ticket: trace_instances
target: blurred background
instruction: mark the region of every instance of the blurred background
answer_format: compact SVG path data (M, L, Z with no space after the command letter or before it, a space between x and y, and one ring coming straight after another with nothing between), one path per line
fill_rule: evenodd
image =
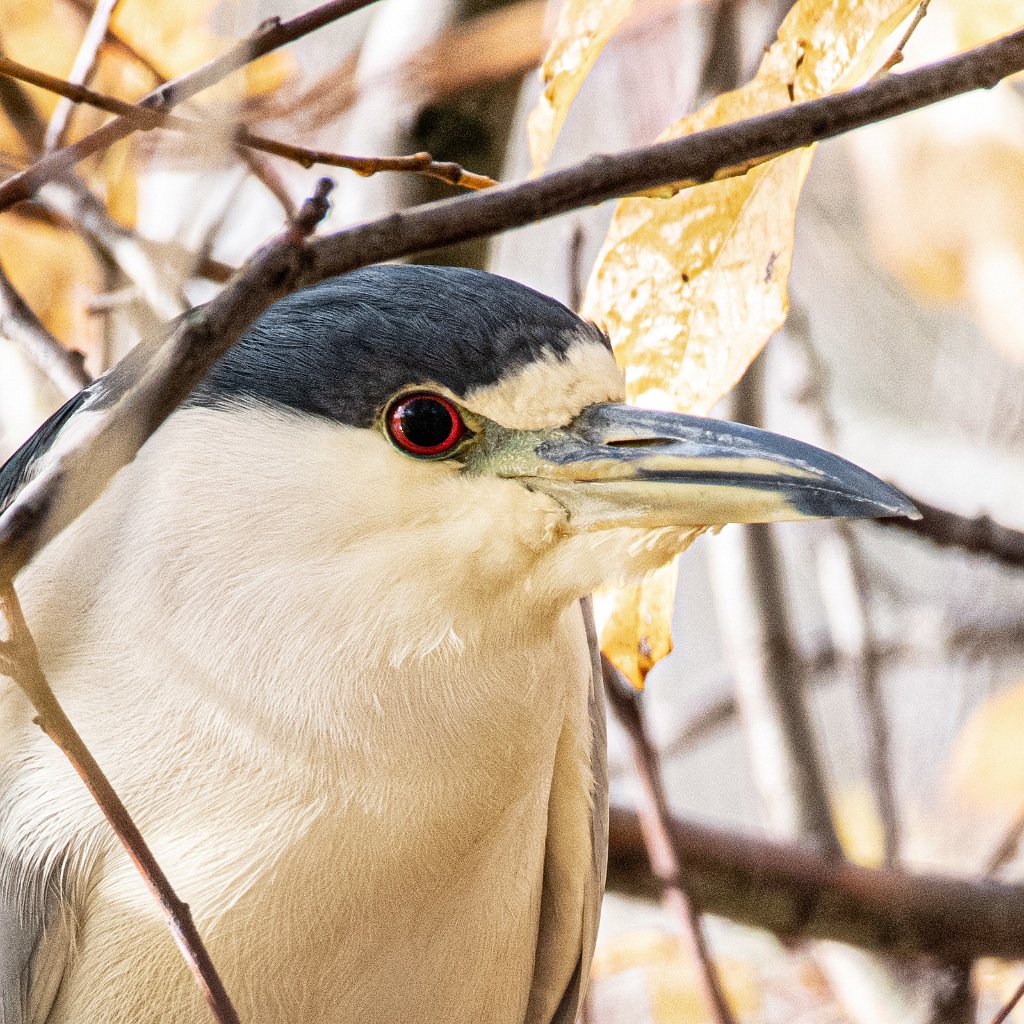
M1024 570L983 553L944 546L887 525L829 523L727 530L700 540L680 561L671 655L654 666L640 701L672 813L691 822L795 842L865 865L1017 880L1024 811ZM755 422L835 450L939 509L1024 531L1024 85L1010 81L821 145L799 202L788 321L716 414ZM260 154L242 160L227 140L149 131L94 158L0 219L0 263L10 282L59 341L84 354L88 373L101 373L154 327L213 294L228 272L275 232L324 171ZM270 56L183 109L307 146L356 154L429 153L506 182L531 173L525 122L542 88L537 74L559 6L541 0L386 0ZM790 4L784 0L638 0L583 84L555 147L551 167L649 142L686 112L750 78ZM988 1021L1023 977L1021 966L994 960L952 967L783 937L708 915L702 922L732 1010L744 1022ZM0 47L18 61L129 100L212 57L267 16L299 14L306 0L0 0ZM587 1015L595 1023L713 1021L677 912L662 906L635 836L617 839ZM481 266L578 306L614 208L605 204L496 238L428 254L425 261ZM97 126L109 116L1 78L0 161L11 174L45 149ZM10 454L74 387L42 367L6 315L0 315L0 458ZM934 0L906 49L906 67L939 58L1024 24L1022 0ZM406 174L362 178L339 169L327 230L454 193L451 186ZM612 806L626 813L644 800L628 735L611 721Z

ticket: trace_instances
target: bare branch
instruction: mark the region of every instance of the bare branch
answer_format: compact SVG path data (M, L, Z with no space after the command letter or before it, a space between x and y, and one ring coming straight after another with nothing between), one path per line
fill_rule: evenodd
M299 249L278 242L262 249L213 301L185 317L145 371L143 381L102 421L108 426L75 448L74 462L81 468L90 460L95 470L82 476L89 484L72 496L75 476L68 464L42 474L25 488L0 519L0 584L10 581L39 548L88 506L116 470L123 466L253 320L274 301L289 292L358 267L513 228L612 197L671 182L708 180L734 171L752 159L811 142L975 88L989 86L1024 67L1023 30L953 58L844 93L793 106L779 112L612 156L597 156L572 167L520 183L426 205L328 235Z
M422 152L410 155L381 157L351 156L294 145L259 135L240 125L215 123L212 130L233 139L236 150L253 149L288 159L308 169L318 164L351 170L364 177L387 171L414 173L473 190L491 187L498 183L492 178L466 170L456 163L435 161L429 153ZM91 105L133 121L140 130L163 128L194 134L210 134L211 126L194 120L131 104L37 70L0 56L0 75L6 75L58 94L71 101Z
M274 17L266 20L252 33L221 56L183 76L163 84L139 101L139 106L166 111L224 79L236 70L279 48L375 2L377 0L330 0L286 22ZM136 122L124 117L116 117L109 123L71 145L47 154L0 185L0 211L28 198L46 181L68 170L87 156L105 149L137 130Z
M97 0L96 6L88 24L69 76L70 82L85 85L91 81L95 73L101 48L106 38L111 18L120 0ZM68 98L63 98L57 105L46 128L43 148L49 151L63 146L75 104Z
M1007 1019L1017 1005L1024 996L1024 983L1022 981L1010 998L995 1016L992 1021L992 1024L1003 1024Z
M921 0L908 27L890 56L876 74L876 78L884 76L904 60L904 51L910 40L927 13L931 0Z
M709 947L704 936L700 916L672 842L668 826L670 815L656 752L648 735L641 707L632 686L602 653L602 666L608 703L628 735L634 763L642 794L639 821L651 870L658 882L663 905L677 920L682 934L688 941L699 976L705 1000L717 1024L735 1024L735 1018L725 998Z
M704 911L768 930L782 937L831 940L875 951L918 957L933 957L953 963L989 956L1024 959L1024 886L1020 885L865 867L824 857L803 846L757 838L672 817L668 824L675 850L697 903ZM639 817L633 810L611 808L609 885L658 892L658 883L650 873Z
M13 286L5 271L0 266L0 334L16 344L65 397L71 397L92 380L85 369L82 354L67 349L50 332Z
M45 677L35 643L27 625L15 589L9 585L0 589L0 606L8 625L8 639L0 644L0 672L14 680L30 700L37 713L36 723L64 754L87 787L161 908L174 938L207 1001L218 1024L239 1024L238 1016L197 930L188 905L180 900L118 795L65 713Z
M135 62L148 72L155 82L162 84L165 80L159 69L120 32L112 25L108 23L104 36L104 41L115 49L119 51L121 55ZM63 0L67 5L85 18L87 22L91 21L95 9L88 0Z
M922 514L922 518L916 521L885 518L877 520L880 524L909 531L923 537L940 546L956 547L969 552L986 555L1005 565L1019 567L1024 566L1024 533L999 524L986 515L974 518L966 517L926 503L914 498L914 503Z
M755 162L966 92L995 85L1003 78L1024 69L1024 29L957 56L842 93L835 94L746 120L614 155L598 155L573 166L520 183L422 206L325 236L311 246L312 265L307 282L343 273L369 263L392 259L521 226L613 198L671 184L676 189L744 173ZM0 209L6 203L4 187L0 186Z
M307 201L294 223L281 235L260 249L210 303L183 316L167 340L153 351L134 383L130 374L109 393L118 401L109 411L98 415L79 443L71 447L21 490L0 518L0 586L12 582L16 574L44 544L92 503L119 468L131 460L145 441L188 395L194 385L264 309L298 287L308 263L308 238L318 214L325 212L329 179L322 179L312 200Z

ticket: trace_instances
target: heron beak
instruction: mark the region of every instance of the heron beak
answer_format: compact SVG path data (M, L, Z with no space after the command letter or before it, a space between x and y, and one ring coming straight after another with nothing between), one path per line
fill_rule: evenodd
M517 480L530 489L550 495L566 509L572 526L580 531L622 527L649 529L841 517L866 518L893 516L921 517L905 495L846 460L802 442L748 426L713 419L646 410L621 404L591 405L563 429L518 432L489 423L481 444L467 457L467 470Z

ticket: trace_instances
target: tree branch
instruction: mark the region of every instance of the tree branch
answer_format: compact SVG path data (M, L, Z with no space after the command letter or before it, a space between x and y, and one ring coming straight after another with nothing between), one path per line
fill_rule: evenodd
M670 182L708 180L738 171L751 160L824 138L972 89L991 86L1007 75L1024 69L1024 30L964 54L853 90L745 121L613 156L595 156L583 163L527 181L428 204L325 236L296 251L274 244L260 251L209 305L185 315L129 396L129 383L120 384L122 400L80 444L65 451L64 461L32 480L0 518L0 585L11 580L33 554L91 503L112 476L189 393L206 372L265 308L286 293L362 266L517 227L582 206ZM89 484L72 494L75 480ZM325 5L341 14L338 3Z
M351 170L363 177L386 171L414 173L472 190L491 187L497 184L493 178L466 170L456 163L434 160L429 153L382 157L351 156L294 145L253 133L244 126L231 123L212 127L231 137L236 150L251 149L279 156L297 163L308 169L318 164ZM190 134L210 134L211 126L198 121L126 102L24 65L5 57L0 57L0 73L57 94L72 102L90 105L133 121L137 130L167 129Z
M938 546L957 547L965 551L986 555L1005 565L1024 568L1024 533L999 524L986 515L974 518L966 517L912 498L922 515L918 521L883 518L876 521L888 527L894 527L914 533L929 540Z
M398 212L380 220L346 229L318 240L310 249L313 262L308 282L347 272L367 263L397 258L522 226L606 200L672 184L675 190L742 174L757 162L978 88L990 88L1009 75L1024 70L1024 34L1022 30L968 52L844 92L694 134L613 155L597 155L575 165L527 181Z
M227 77L236 70L279 48L375 2L377 0L330 0L285 22L273 16L260 24L250 35L219 57L183 76L163 84L139 101L139 106L166 111ZM124 117L117 118L71 145L45 155L24 170L7 179L0 187L0 211L30 197L46 181L68 170L87 156L105 149L137 130L136 122Z
M218 1024L239 1024L239 1018L198 932L188 905L180 900L116 792L63 710L44 674L37 649L13 586L0 588L0 606L8 626L8 639L0 643L0 673L13 679L30 700L37 713L36 723L64 754L87 787L161 908L174 938L207 1001Z
M675 850L698 904L704 912L719 915L787 937L831 940L871 950L958 963L982 956L1024 959L1024 886L886 869L871 869L821 856L807 848L705 826L673 817L668 823ZM612 807L610 819L609 886L658 892L659 882L650 874L640 821L635 811Z
M102 45L106 38L111 18L120 0L98 0L88 24L69 76L71 82L87 86L95 74ZM57 105L46 128L44 143L44 150L51 151L63 145L74 107L73 101L65 97Z
M70 397L91 382L91 378L85 369L82 354L68 350L51 334L14 287L4 270L0 266L0 334L16 344L65 397Z
M157 82L162 84L165 80L160 71L152 61L141 52L115 27L108 23L104 36L104 41L119 51L123 57L135 62L141 67ZM65 4L80 14L88 22L93 18L94 8L88 0L64 0Z
M651 871L657 880L663 905L676 918L682 934L689 944L705 1000L716 1024L736 1024L735 1018L726 1000L711 953L703 932L701 918L675 850L668 827L670 815L656 752L648 735L642 709L633 687L602 653L601 660L608 703L627 734L642 795L639 813L639 822Z

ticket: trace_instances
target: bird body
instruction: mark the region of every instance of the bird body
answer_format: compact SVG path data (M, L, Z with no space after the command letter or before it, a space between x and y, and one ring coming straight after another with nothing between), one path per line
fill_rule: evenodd
M604 878L607 800L600 673L580 600L604 580L645 574L691 541L727 490L730 516L753 494L771 517L821 513L807 503L867 501L867 473L854 490L831 461L808 485L804 447L785 441L768 496L763 436L739 427L725 449L704 421L666 424L621 406L622 378L604 338L554 301L490 275L434 268L378 267L293 296L271 309L88 510L23 571L16 584L51 684L193 914L244 1021L572 1024L585 985ZM151 898L72 769L34 725L27 700L10 684L0 691L0 1024L199 1023L209 1015ZM105 403L102 381L55 420L4 471L10 492ZM714 451L713 483L694 489L699 515L669 511L670 481L688 480ZM722 482L739 458L749 460L740 488Z

